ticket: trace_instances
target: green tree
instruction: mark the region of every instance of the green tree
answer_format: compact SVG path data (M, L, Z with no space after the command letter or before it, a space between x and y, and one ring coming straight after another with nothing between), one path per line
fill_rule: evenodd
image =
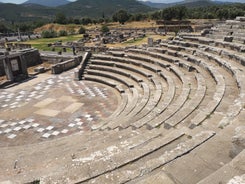
M108 33L110 31L107 25L102 25L101 28L101 32L104 33Z
M185 18L187 14L187 8L184 6L179 6L175 7L174 11L175 9L175 18L179 20L181 20Z
M78 32L80 34L85 34L86 33L86 29L82 26L81 26Z
M120 10L114 14L113 17L113 21L118 22L121 24L125 24L124 23L129 20L130 16L127 11L123 10Z
M0 23L0 33L4 33L8 31L8 28L2 23Z
M66 24L67 22L67 20L65 14L64 14L60 12L58 13L57 13L55 17L55 21L53 22L60 24Z
M86 25L93 23L91 22L93 21L89 18L87 17L81 19L81 24Z
M58 35L61 36L67 36L68 35L67 31L63 30L60 30Z
M42 38L53 38L57 37L57 32L53 30L46 30L41 33Z

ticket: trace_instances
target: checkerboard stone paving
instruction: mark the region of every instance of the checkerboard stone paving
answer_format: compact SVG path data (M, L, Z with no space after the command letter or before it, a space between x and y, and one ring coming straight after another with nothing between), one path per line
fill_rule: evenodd
M73 81L72 78L72 73L68 73L58 76L53 76L50 78L33 86L32 88L18 91L14 93L10 93L6 91L3 89L0 93L0 110L7 109L13 109L18 108L24 105L33 100L37 100L43 97L49 90L55 88L53 87L57 87L57 88L66 86L69 93L73 94L77 94L81 96L88 96L89 98L98 97L107 98L108 94L107 93L107 89L105 88L100 88L96 86L88 86L81 81Z
M31 131L33 135L36 134L35 137L38 134L39 137L43 139L47 139L51 138L64 136L70 132L71 133L77 132L81 132L89 130L92 125L98 117L96 117L98 113L96 110L94 115L87 113L84 114L72 120L68 123L63 123L61 127L61 125L57 126L53 123L47 124L49 125L44 126L42 122L37 122L39 121L32 118L30 118L22 120L15 120L8 121L0 119L0 139L2 135L3 136L9 139L16 139L21 133L25 133L27 131Z
M0 113L13 112L16 108L20 108L20 113L22 107L25 108L31 107L36 108L35 112L39 112L41 110L45 110L45 108L37 105L48 99L48 98L58 100L53 97L48 96L44 96L51 93L49 92L54 89L57 90L61 89L69 94L63 94L67 99L70 94L71 98L74 96L89 99L95 98L96 102L95 104L90 104L88 108L77 103L80 101L70 101L71 103L69 107L74 107L79 105L78 112L74 113L63 109L58 112L67 113L69 117L63 119L60 117L56 118L57 115L53 117L46 117L47 121L44 119L39 120L38 116L44 116L41 114L33 114L34 117L25 117L25 119L19 119L15 117L17 119L0 119L0 140L5 140L1 142L8 140L18 140L23 136L27 139L33 140L34 139L39 139L35 141L47 140L72 134L76 132L81 132L90 130L92 125L102 118L105 118L115 110L113 106L114 102L111 102L108 97L112 92L102 85L90 82L76 81L73 80L73 70L62 74L53 76L28 88L22 89L18 89L12 93L6 89L1 89L0 94ZM54 118L62 120L57 122L53 120L56 119Z

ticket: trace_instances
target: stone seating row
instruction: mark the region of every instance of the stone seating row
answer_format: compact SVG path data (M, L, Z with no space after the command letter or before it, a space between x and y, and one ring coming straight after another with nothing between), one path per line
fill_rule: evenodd
M139 177L142 173L146 174L161 166L182 156L199 146L215 135L215 133L210 131L204 131L194 135L193 134L191 139L187 139L185 130L173 130L171 133L164 135L158 133L150 134L149 131L144 134L140 134L131 138L127 139L127 141L122 141L118 144L113 146L103 147L100 149L94 149L97 151L91 152L92 148L83 152L81 156L77 155L73 162L77 167L69 168L73 173L78 174L80 180L76 180L73 182L89 182L93 183L100 182L114 182L118 183L131 181ZM159 151L160 157L155 157L151 155L151 154ZM169 144L173 145L172 149L162 149ZM126 173L131 170L130 178ZM143 167L136 167L139 163ZM180 144L178 144L178 140L182 140ZM147 162L142 162L143 159Z
M167 110L163 112L153 120L147 124L151 126L151 127L155 127L161 125L164 121L165 120L170 117L173 116L175 112L179 110L186 101L190 92L190 88L189 83L187 79L180 71L175 68L177 68L174 64L173 67L172 65L173 69L171 67L170 69L176 76L180 77L180 78L184 85L182 88L182 92L173 104L169 105ZM148 55L149 60L150 59L149 55L156 55L156 53L152 53L147 51L131 50L129 51L134 52L140 52L146 54L144 55ZM134 126L138 128L144 125L141 123L145 121L140 121L133 123L133 127ZM141 56L143 58L146 56ZM131 55L136 55L134 54L133 54ZM139 55L137 55L138 56L139 58Z
M200 50L195 49L195 53L197 50L197 54L199 54L199 56L206 57L212 60L220 66L222 66L225 70L233 75L233 77L236 81L237 85L242 93L244 93L245 92L241 89L243 85L242 84L242 73L241 68L244 66L245 62L245 56L241 51L243 48L244 47L240 45L237 49L235 53L232 51L230 51L230 49L234 50L234 46L233 48L230 44L228 44L229 47L225 49L219 49L209 45L203 45L202 48L205 47L205 52L203 52ZM223 44L228 45L222 42L221 42L214 40L215 45L218 44L224 45ZM232 62L233 60L237 63ZM229 59L233 58L232 59L232 60Z
M161 84L158 83L160 82L153 78L150 79L151 81L154 85L156 90L157 90L159 91L155 94L152 92L154 92L154 88L151 89L151 91L153 95L152 94L153 98L151 100L151 106L155 107L154 106L153 104L156 103L154 104L158 103L158 102L161 97ZM147 102L148 102L149 97L145 97L147 98L143 98L144 103ZM139 107L141 108L145 106L140 105ZM117 65L113 65L115 66L119 66L119 64L115 64ZM143 83L143 87L145 88L145 86ZM133 117L129 116L130 119ZM115 127L109 127L112 128L117 128ZM104 62L100 62L100 64L102 63ZM129 69L128 73L130 71ZM148 95L150 92L149 90L149 92ZM153 73L152 75L154 75ZM133 76L132 74L131 76ZM132 115L132 112L131 113ZM139 115L139 112L138 113ZM125 117L124 118L125 120Z
M148 101L150 92L149 88L147 92L146 90L144 93L144 96L143 96L146 100L147 98L147 101L144 102L147 102ZM119 70L121 69L117 70L114 69L115 74L116 73L120 73ZM107 70L109 70L107 69L109 68L105 69L105 66L104 68L100 68L98 69ZM127 111L129 112L133 109L128 108L127 107L128 110ZM134 100L138 98L132 98L132 101L136 101ZM145 86L146 85L143 85L144 89L147 89ZM109 67L110 71L114 70L111 68L110 68ZM101 65L103 62L100 62ZM121 72L122 74L123 69ZM123 114L125 115L128 113L124 114L126 113ZM98 67L97 65L96 67ZM126 75L128 75L127 73ZM130 76L132 76L131 74Z
M208 117L217 107L222 99L223 96L225 91L225 85L224 81L222 77L213 67L209 66L203 61L198 58L193 57L192 55L188 55L184 53L182 54L184 55L180 55L178 51L178 58L182 57L193 63L194 61L194 64L202 66L206 70L210 73L211 77L212 75L217 84L216 87L217 88L213 98L216 98L209 103L210 107L202 111L200 111L200 113L195 116L191 122L190 128L194 128L193 124L198 125ZM165 50L165 48L162 49ZM158 50L159 52L159 47ZM168 127L170 126L165 126ZM218 86L220 87L217 87Z
M230 105L227 115L221 120L220 125L222 126L227 125L228 122L231 121L232 118L236 117L241 110L243 105L243 103L240 103L244 101L245 100L240 97L244 95L240 95L245 93L241 90L239 83L242 83L244 77L241 76L243 76L241 71L236 67L238 66L234 66L227 60L226 62L226 59L220 57L219 52L221 52L214 49L216 48L209 46L209 49L206 49L207 52L204 52L200 50L195 49L197 55L204 58L206 57L206 59L215 61L217 64L221 66L225 69L230 73L232 74L234 79L235 79L237 84L240 89L240 94L238 98ZM205 117L205 113L202 114L204 115L200 115L200 119L202 119ZM192 123L191 128L193 125ZM236 74L233 73L235 72Z
M159 156L154 158L150 158L150 155L148 155L144 158L137 160L136 161L119 168L107 174L102 175L96 178L91 180L89 183L98 183L96 182L111 183L113 182L118 183L125 183L129 182L132 183L136 183L136 181L140 176L149 174L158 168L164 165L168 162L174 161L176 158L187 153L185 152L188 151L192 150L214 135L213 132L202 132L193 136L193 140L186 140L179 144L171 150L164 152L161 149L155 152L159 152ZM184 148L185 146L186 150L184 151L183 147ZM130 175L127 174L130 173Z
M155 71L157 71L156 69Z
M110 72L115 73L115 75L119 74L126 77L126 78L121 78L126 81L127 81L127 78L129 78L132 76L131 74L127 73L124 71L117 68L117 69L110 67L94 65L95 66L91 65L90 64L89 69L91 69L101 71L106 71ZM132 110L135 106L136 105L139 98L139 94L141 91L140 86L134 85L136 87L132 88L133 87L129 88L132 90L133 94L132 98L128 100L131 101L130 106L129 108L128 106L126 113L125 111L119 116L123 116L127 115L127 111L132 111Z

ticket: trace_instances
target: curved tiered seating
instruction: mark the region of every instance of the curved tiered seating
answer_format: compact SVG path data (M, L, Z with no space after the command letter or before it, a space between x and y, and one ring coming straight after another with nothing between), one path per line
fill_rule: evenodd
M45 173L42 182L47 183L54 181L58 183L142 183L146 181L155 181L154 178L160 175L170 176L166 179L186 183L202 183L209 182L215 177L215 173L219 174L224 172L231 160L229 155L231 135L237 125L243 125L244 118L245 92L245 85L244 64L245 56L242 43L226 43L220 40L203 37L193 37L189 35L162 42L156 46L148 48L142 47L136 47L125 50L111 50L107 53L101 54L93 54L88 63L82 76L83 82L90 81L102 84L111 88L118 100L118 108L107 118L98 120L86 131L72 135L69 139L64 138L27 147L25 151L33 153L21 159L23 163L36 159L34 155L38 155L44 169L40 173L35 169L39 163L25 166L27 171L38 179ZM24 150L16 147L9 147L0 150L0 155L5 160L9 154L21 155ZM14 181L19 181L20 177L26 175L25 169L22 173L12 174ZM65 155L62 159L56 159L58 153ZM157 180L164 183L164 178ZM7 171L7 166L1 166ZM55 146L56 150L50 149Z
M184 43L189 45L193 43L194 40L197 45L198 42L198 47L194 48L193 50L195 54L194 53L195 56L188 55L189 59L197 56L198 54L198 57L203 58L214 61L217 64L223 68L232 75L237 85L237 89L238 87L240 91L240 93L238 96L230 106L228 111L227 116L224 117L220 124L227 124L233 118L237 116L242 109L244 105L244 75L242 70L241 69L241 65L244 65L244 61L245 59L244 54L240 53L240 49L236 51L232 51L228 49L220 49L213 46L210 41L204 42L203 40L205 39L196 37L193 39L190 37L183 37L186 39ZM231 55L234 61L228 60L226 56ZM182 42L174 41L173 43L182 45ZM192 59L192 61L197 61L197 59ZM183 57L183 54L181 55L182 54L178 55ZM188 42L188 40L190 40L193 42ZM205 52L203 52L204 47L205 48ZM226 52L226 54L225 55L222 53ZM205 116L204 113L203 116Z
M128 99L131 105L126 106L118 116L113 116L99 125L94 129L105 130L120 130L120 132L132 127L134 131L142 130L144 136L140 138L132 137L138 140L129 149L140 148L139 152L144 154L143 147L151 145L153 151L156 155L160 155L163 160L168 162L164 155L165 151L161 152L159 148L153 148L153 143L162 142L158 138L164 134L173 133L179 130L184 130L188 132L199 132L203 129L209 129L217 131L216 127L220 124L227 124L232 122L239 114L244 106L244 78L243 65L244 55L240 52L243 48L238 44L231 51L231 46L222 45L221 41L209 39L202 39L198 37L193 38L189 36L167 42L161 43L158 47L154 47L147 49L128 49L123 55L94 55L88 70L99 71L102 73L107 72L114 77L121 78L116 81L123 84L126 81L134 81L134 90L138 92L137 98L132 96ZM85 175L82 181L97 182L112 182L110 181L124 182L133 181L141 176L141 173L148 174L165 163L160 160L152 157L150 153L138 157L134 157L121 163L121 166L113 164L109 166L107 170L98 171L90 180ZM144 130L151 130L150 138ZM113 159L120 161L123 158L120 156ZM129 176L125 176L127 172L133 173ZM231 62L227 59L234 55ZM106 161L95 162L99 165ZM147 159L149 164L142 165ZM180 141L187 144L188 140ZM121 149L120 153L127 155ZM124 143L131 142L129 139ZM83 159L90 158L90 155ZM217 46L223 46L219 49ZM173 148L172 153L175 152Z

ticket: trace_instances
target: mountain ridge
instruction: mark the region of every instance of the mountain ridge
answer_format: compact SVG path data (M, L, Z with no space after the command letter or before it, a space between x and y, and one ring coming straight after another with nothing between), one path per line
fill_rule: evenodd
M68 4L69 2L70 4L70 1L64 0L51 0L53 1L49 0L29 0L21 4L36 4L49 7L55 7Z
M227 4L232 2L215 1L207 0L186 0L182 1L173 3L156 3L149 1L141 1L142 4L155 8L159 9L166 8L178 5L183 6L190 7L188 8L200 7L205 6L203 7L209 6L223 4Z
M34 4L29 4L24 3L19 5L10 3L0 3L0 19L7 21L22 21L35 20L36 18L40 18L46 20L52 20L58 12L62 12L68 17L80 17L78 18L85 17L95 18L106 17L110 17L116 12L121 9L127 10L130 13L144 13L155 10L155 9L148 6L142 4L135 0L102 0L104 1L98 0L78 0L75 2L69 2L68 4L55 7L50 7Z

